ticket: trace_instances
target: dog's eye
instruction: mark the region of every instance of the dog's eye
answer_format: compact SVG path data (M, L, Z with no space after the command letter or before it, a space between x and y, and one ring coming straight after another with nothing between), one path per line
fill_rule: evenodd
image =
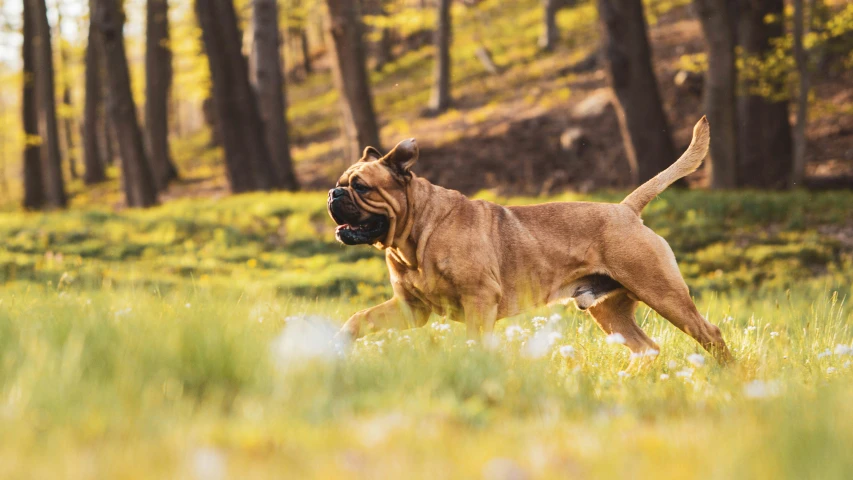
M355 191L359 193L365 193L369 191L370 189L369 187L359 182L354 182L353 181L352 186Z

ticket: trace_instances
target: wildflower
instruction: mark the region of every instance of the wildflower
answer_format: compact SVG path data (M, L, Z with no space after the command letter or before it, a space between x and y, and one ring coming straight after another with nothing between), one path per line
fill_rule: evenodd
M348 345L349 341L344 338L336 336L338 328L335 322L320 316L309 316L305 317L288 317L285 321L285 325L281 332L271 345L271 354L277 367L282 370L286 370L315 361L331 362L339 357Z
M622 334L618 333L612 333L606 337L606 343L609 344L625 344L626 341L624 336Z
M835 346L834 353L836 355L849 355L853 354L853 347L847 345L839 344Z
M744 334L747 335L751 332L756 330L757 327L752 325L749 326L744 329Z
M779 333L775 331L770 332L770 338L775 338L779 336Z
M546 317L541 316L537 316L532 319L532 321L533 325L538 329L545 325L547 321Z
M680 378L690 378L695 370L687 368L684 368L683 370L676 372L676 376Z
M432 324L432 328L438 332L446 332L450 331L450 324L446 324L438 323L437 322Z
M744 395L748 398L762 398L773 397L779 395L781 389L778 381L770 381L768 382L760 380L754 380L744 385Z
M705 362L705 358L702 354L695 353L688 356L687 359L690 363L697 367L701 367L704 366Z
M574 358L575 356L575 350L573 346L569 345L563 345L558 350L560 355L565 358Z
M194 476L200 480L216 480L226 478L226 460L224 455L220 450L208 447L197 448L193 451L191 459L192 469L195 475Z
M667 380L671 377L668 374L664 373L660 375L660 379L663 380Z
M513 340L517 336L523 335L523 330L520 326L516 325L511 325L505 329L505 334L508 340Z
M832 355L829 349L826 349L826 350L818 354L817 357L819 359Z
M659 355L659 351L656 349L649 349L643 352L643 354L644 356L649 357L657 357L655 356Z
M670 369L675 369L678 363L673 360L671 360L667 362L667 367Z
M471 339L470 339L466 341L466 345L469 347L471 347L475 346L477 342L475 340Z
M621 378L624 378L629 376L630 375L626 372L624 371L620 371L616 374Z
M562 333L556 332L550 332L548 335L548 341L549 345L554 345L557 341L562 339L563 337Z
M185 308L189 309L190 307L191 309L191 303L186 303L185 306Z
M561 320L562 320L562 316L556 312L549 317L549 321L553 323L555 323Z
M832 367L828 367L826 371L827 374L831 374L835 373L836 369L837 368Z

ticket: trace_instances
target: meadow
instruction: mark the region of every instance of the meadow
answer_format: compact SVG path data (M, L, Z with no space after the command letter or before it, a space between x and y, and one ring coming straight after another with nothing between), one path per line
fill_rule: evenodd
M628 369L628 350L609 338L584 313L560 308L533 311L499 323L499 348L490 351L467 343L462 325L435 317L424 329L378 333L359 340L350 351L337 349L329 341L337 326L355 311L385 298L390 290L381 253L369 247L346 248L336 244L322 193L240 195L221 199L180 200L147 211L114 211L89 205L51 214L0 213L0 453L0 478L595 478L615 476L646 478L846 478L853 467L853 415L849 409L853 394L853 311L849 305L853 287L853 192L693 192L672 190L653 202L644 214L645 223L669 240L701 312L721 327L738 363L722 369L693 341L643 306L637 319L663 350L646 369ZM590 196L568 194L550 199L618 201L624 192L606 192ZM484 193L479 196L507 203L543 201Z

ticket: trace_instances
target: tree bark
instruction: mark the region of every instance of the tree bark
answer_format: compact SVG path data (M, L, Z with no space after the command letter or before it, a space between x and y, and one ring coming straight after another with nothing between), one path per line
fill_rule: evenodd
M242 36L239 30L232 0L196 0L195 5L211 73L213 102L218 127L225 153L225 159L232 191L236 193L259 190L271 190L281 186L272 164L265 140L264 128L255 94L249 82L247 59L241 54Z
M168 0L148 0L146 19L146 52L145 56L146 76L145 133L156 189L164 191L170 182L178 177L178 173L171 158L168 139L169 126L168 99L173 76L171 47L169 41Z
M631 169L632 178L636 184L645 182L670 165L676 158L668 124L662 105L653 69L642 0L598 0L599 17L604 31L604 49L608 78L617 99L617 109L621 131Z
M803 185L805 177L806 160L805 156L807 147L806 129L808 118L808 99L809 89L808 56L803 44L803 39L807 32L807 24L805 20L804 5L804 0L794 0L793 45L794 56L798 73L799 89L797 100L797 120L793 136L794 150L791 186Z
M736 178L738 161L736 99L737 73L735 61L736 29L736 9L731 0L694 0L708 47L708 68L705 74L704 105L706 114L713 131L710 142L711 176L711 187L715 189L731 189L737 186Z
M362 28L357 3L351 0L326 0L329 14L327 25L327 33L331 47L334 79L340 95L344 126L348 142L347 153L353 159L359 158L363 147L370 146L379 147L379 134L365 62L365 50L362 34Z
M559 38L559 33L556 22L556 15L559 10L561 0L543 0L544 20L544 30L539 42L539 47L546 51L552 51L555 47Z
M57 68L59 75L62 91L62 101L63 109L65 113L60 115L63 132L63 150L67 159L70 174L72 179L79 179L74 143L75 122L73 116L69 114L73 108L70 84L67 71L68 59L68 53L63 44L61 27L62 21L62 16L59 2L56 7L57 18L55 26L55 37L59 53L58 58L59 60Z
M438 113L447 109L451 102L450 85L451 71L450 48L452 33L451 0L438 0L437 7L438 17L434 40L435 47L434 82L428 109L433 113Z
M300 29L300 43L302 58L303 69L306 77L311 74L313 70L308 39L307 31L305 27Z
M788 102L784 99L773 99L749 92L752 85L751 80L745 79L744 86L746 94L738 98L738 108L740 161L737 175L739 186L756 188L775 189L785 188L789 185L792 171L792 146L791 129L788 116ZM782 22L784 2L780 0L745 0L740 3L739 39L745 55L763 58L773 50L770 40L785 34ZM776 20L768 23L766 19L774 15Z
M26 0L29 15L32 15L33 26L36 33L34 44L36 65L36 85L39 108L39 131L43 143L41 168L47 205L54 208L62 208L66 206L67 200L64 184L61 161L58 126L56 114L55 83L51 42L50 28L48 23L45 0Z
M38 107L35 88L37 74L34 55L35 32L34 17L29 10L31 5L27 1L24 5L23 24L23 45L22 49L23 69L22 114L22 122L25 135L23 162L23 170L24 192L23 206L28 209L41 209L45 203L44 187L42 182L41 159L41 147L38 129Z
M131 90L128 66L123 39L123 30L124 18L120 9L119 0L95 0L96 7L94 18L101 34L105 55L104 59L107 66L107 78L109 90L109 102L108 107L110 122L115 129L121 161L123 180L127 206L132 207L147 207L157 204L157 191L145 150L144 141L138 121Z
M278 26L278 10L276 0L254 0L254 11L255 74L261 116L264 124L267 147L281 187L288 190L297 190L298 186L291 159L286 112L286 85L284 80L281 50L281 37Z
M101 75L102 63L97 43L99 42L98 32L94 22L90 21L85 58L85 92L83 138L84 162L85 166L84 183L88 185L98 183L106 180L103 157L100 144L100 139L105 133L98 131L103 122L98 119L103 114L101 110L102 106L102 94ZM90 18L93 11L93 2L90 0Z

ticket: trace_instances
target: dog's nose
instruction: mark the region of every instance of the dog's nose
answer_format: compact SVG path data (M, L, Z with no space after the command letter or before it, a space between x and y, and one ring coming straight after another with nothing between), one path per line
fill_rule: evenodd
M340 188L335 188L330 191L331 198L334 199L338 198L346 194L346 190L343 188L338 187Z

